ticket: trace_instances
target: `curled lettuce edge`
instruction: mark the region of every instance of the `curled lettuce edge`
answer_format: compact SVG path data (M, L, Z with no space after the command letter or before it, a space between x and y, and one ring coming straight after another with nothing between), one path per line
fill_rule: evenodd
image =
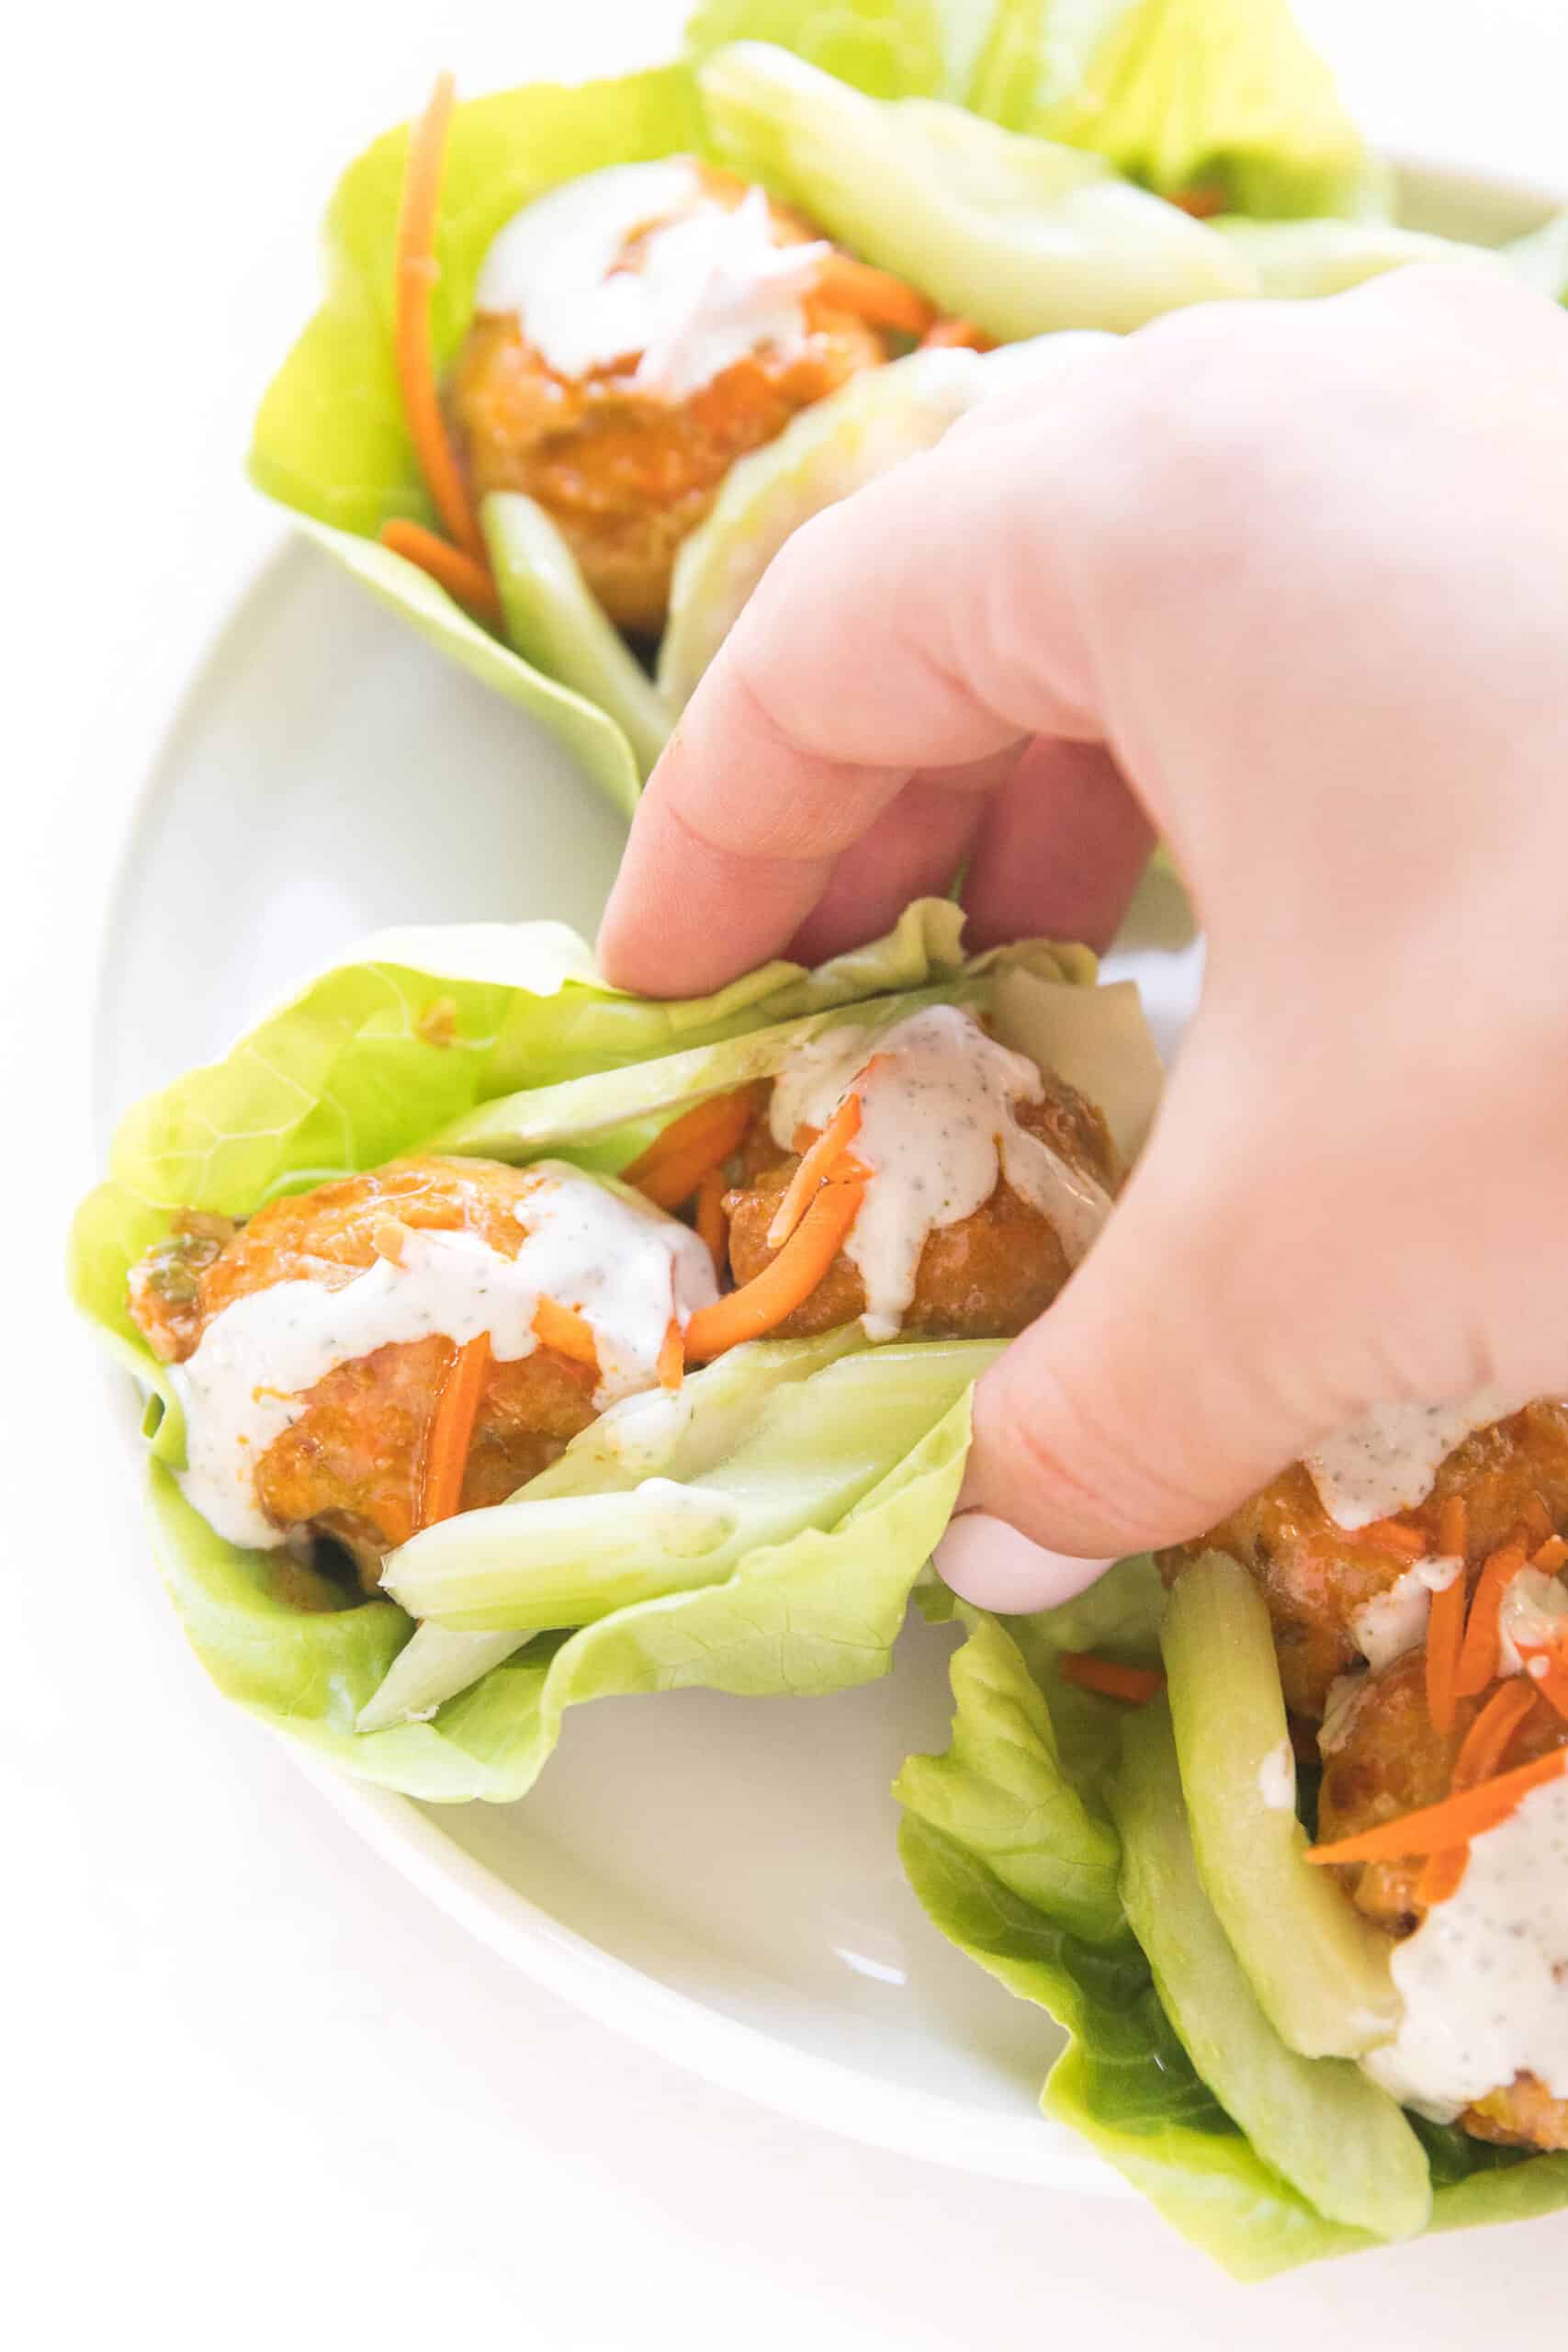
M149 1507L154 1551L187 1634L218 1686L271 1724L370 1779L437 1802L521 1795L553 1746L563 1707L582 1697L700 1683L761 1694L835 1689L884 1673L907 1599L949 1515L967 1445L969 1378L939 1342L865 1353L866 1415L874 1419L905 1384L903 1434L856 1498L745 1553L719 1584L642 1599L581 1629L491 1643L479 1680L468 1670L479 1653L430 1642L388 1696L382 1690L411 1637L411 1621L387 1598L356 1602L289 1566L223 1543L185 1501L175 1474L184 1460L177 1399L126 1310L128 1272L182 1206L243 1217L281 1193L385 1162L500 1099L514 1108L575 1092L584 1165L623 1159L689 1095L660 1079L696 1054L708 1073L698 1093L735 1083L750 1036L780 1023L855 1021L895 1001L1024 999L1037 1036L1065 1018L1055 998L1094 992L1095 959L1085 950L1037 942L965 960L961 910L945 900L914 903L889 935L811 969L778 961L702 1000L652 1004L600 982L584 943L561 924L480 924L381 933L296 993L215 1062L187 1074L128 1113L111 1149L111 1176L79 1209L68 1265L73 1299L150 1398ZM691 1407L704 1409L672 1452L615 1450L600 1421L536 1485L540 1496L609 1495L648 1476L705 1476L743 1441L781 1385L823 1376L851 1341L748 1349L689 1379ZM1106 1056L1126 1052L1123 991L1107 990ZM929 1364L930 1412L908 1391L911 1351Z
M1239 2280L1258 2280L1303 2264L1382 2244L1371 2231L1325 2215L1264 2160L1200 2075L1161 2000L1151 1964L1133 1934L1121 1901L1102 1905L1104 1838L1118 1851L1112 1812L1125 1716L1120 1706L1067 1684L1055 1669L1062 1650L1091 1649L1156 1665L1164 1588L1148 1558L1126 1560L1077 1601L1038 1616L998 1621L937 1593L927 1599L928 1613L955 1619L966 1637L953 1657L953 1730L945 1756L908 1759L894 1788L904 1807L898 1847L912 1889L937 1928L1013 1993L1043 2008L1067 2037L1041 2092L1045 2114L1079 2133L1180 2232ZM1499 2148L1410 2116L1430 2169L1434 2232L1536 2217L1568 2206L1568 2156ZM1086 1857L1096 1860L1095 1905L1086 1916L1081 1895ZM1340 2067L1344 2062L1291 2060L1291 2065ZM1271 2033L1259 2010L1250 2028ZM1032 1828L1042 1849L1022 1842Z

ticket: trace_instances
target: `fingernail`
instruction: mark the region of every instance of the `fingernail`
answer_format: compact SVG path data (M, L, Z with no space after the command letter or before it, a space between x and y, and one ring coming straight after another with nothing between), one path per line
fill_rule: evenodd
M953 1518L933 1555L933 1565L943 1581L964 1600L1004 1613L1021 1613L1053 1606L1076 1596L1094 1582L1113 1564L1111 1560L1061 1554L1036 1544L1009 1522L975 1509Z

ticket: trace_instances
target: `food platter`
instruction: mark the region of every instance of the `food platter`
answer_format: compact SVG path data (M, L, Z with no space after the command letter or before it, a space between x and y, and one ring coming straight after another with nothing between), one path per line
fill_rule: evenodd
M1050 2029L947 1946L924 1919L898 1869L889 1782L906 1753L944 1740L946 1633L912 1624L889 1679L829 1699L749 1703L702 1691L581 1710L539 1789L522 1806L432 1808L304 1767L358 1833L450 1916L555 1993L716 2082L863 2140L984 2173L1074 2189L1123 2194L1116 2177L1035 2111ZM576 776L560 745L387 617L310 548L288 546L243 593L186 695L133 814L108 924L101 979L97 1108L103 1132L137 1094L213 1052L294 981L371 930L394 923L555 915L590 932L619 851L621 820ZM1145 985L1156 1030L1168 1047L1196 992L1200 956L1171 886L1156 882L1117 962ZM1529 191L1412 168L1405 211L1420 224L1489 240L1530 223L1542 205ZM249 1736L213 1695L211 1736ZM144 1559L148 1607L162 1605Z

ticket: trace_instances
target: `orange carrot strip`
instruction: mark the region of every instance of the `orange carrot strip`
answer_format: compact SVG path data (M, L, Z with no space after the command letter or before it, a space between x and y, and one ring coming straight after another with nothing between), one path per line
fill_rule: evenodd
M1521 1523L1533 1549L1546 1543L1555 1535L1556 1530L1544 1498L1538 1491L1527 1498L1520 1514Z
M490 571L469 556L412 520L395 518L383 525L378 537L381 544L417 566L475 615L487 621L499 622L502 615L500 598Z
M1427 1550L1426 1540L1418 1530L1407 1527L1391 1518L1371 1522L1354 1532L1352 1540L1395 1553L1413 1560L1424 1556Z
M1538 1571L1549 1575L1556 1575L1568 1562L1568 1543L1554 1533L1532 1555L1529 1565Z
M851 1091L834 1113L828 1125L802 1157L767 1230L767 1246L775 1250L782 1248L801 1221L818 1186L829 1179L861 1125L862 1109L860 1094Z
M1169 198L1176 207L1196 220L1206 220L1223 213L1229 208L1226 191L1219 185L1200 183Z
M645 1151L622 1172L622 1181L642 1191L655 1205L672 1210L690 1198L704 1176L729 1157L744 1136L752 1111L752 1090L744 1088L728 1094L708 1098L672 1121Z
M412 127L396 232L394 356L405 417L421 470L446 527L458 546L482 566L486 563L486 548L448 440L438 398L430 322L430 298L439 272L434 252L437 213L455 90L454 76L446 71L438 76L423 117Z
M1568 1662L1559 1659L1549 1665L1547 1673L1540 1678L1529 1677L1529 1686L1549 1702L1560 1716L1568 1719Z
M921 338L920 348L965 348L986 353L996 347L994 340L972 322L966 319L951 317L938 320Z
M845 1182L828 1184L818 1192L800 1227L777 1256L752 1281L690 1317L685 1334L687 1360L705 1362L740 1342L761 1337L784 1320L810 1294L826 1273L855 1218L864 1194L863 1182Z
M1512 1679L1496 1689L1473 1721L1462 1743L1451 1774L1450 1793L1460 1793L1492 1780L1501 1771L1514 1734L1534 1707L1534 1690L1527 1679ZM1469 1855L1468 1846L1458 1846L1433 1853L1426 1864L1417 1885L1417 1898L1426 1908L1449 1898L1461 1884Z
M1427 1709L1433 1727L1442 1735L1452 1731L1457 1696L1457 1679L1465 1629L1467 1587L1462 1569L1448 1586L1434 1595L1430 1609L1425 1666Z
M1077 1687L1135 1705L1146 1704L1165 1688L1166 1677L1161 1670L1130 1665L1092 1653L1062 1652L1057 1656L1056 1667L1063 1679Z
M1468 1509L1463 1496L1450 1496L1439 1507L1438 1546L1441 1556L1465 1559L1468 1548Z
M1306 1859L1317 1864L1390 1860L1427 1856L1472 1840L1508 1817L1525 1795L1559 1776L1568 1765L1568 1748L1564 1747L1506 1772L1471 1790L1449 1796L1438 1803L1332 1843L1307 1848Z
M714 1168L705 1175L698 1186L696 1195L695 1226L699 1237L706 1246L713 1261L716 1278L722 1283L728 1268L728 1224L723 1206L726 1186L721 1169Z
M1470 1609L1453 1685L1458 1696L1477 1696L1497 1675L1499 1667L1501 1610L1509 1582L1528 1563L1524 1545L1509 1543L1491 1554L1484 1564Z
M482 1333L457 1349L450 1370L437 1399L427 1436L422 1487L420 1525L429 1526L456 1514L460 1508L461 1494L473 1427L491 1362L491 1345L488 1333Z
M672 1317L668 1326L657 1362L657 1375L660 1386L671 1390L681 1387L684 1374L684 1347L679 1322Z
M547 1298L539 1298L531 1327L541 1344L558 1353L598 1371L597 1347L591 1326L580 1313Z
M826 302L855 313L869 324L919 337L932 326L937 316L934 305L898 277L840 253L833 253L822 264L816 290Z

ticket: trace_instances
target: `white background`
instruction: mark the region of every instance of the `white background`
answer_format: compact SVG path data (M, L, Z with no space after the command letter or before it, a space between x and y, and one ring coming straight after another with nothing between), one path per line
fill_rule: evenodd
M0 1665L0 1799L8 1899L0 1917L0 2335L43 2348L148 2333L168 2347L500 2341L527 2346L980 2346L1078 2326L1106 2346L1269 2345L1463 2346L1559 2317L1566 2222L1371 2258L1240 2294L1136 2206L1057 2199L860 2149L713 2091L538 1993L432 1911L358 1845L264 1735L218 1704L189 1661L141 1555L122 1453L104 1435L99 1380L58 1298L59 1240L69 1199L92 1174L88 1022L96 917L132 795L180 687L246 570L280 529L240 478L251 406L313 297L314 224L339 164L453 63L466 90L656 57L684 10L665 1L269 0L264 7L105 6L37 11L9 43L6 137L6 682L0 767L6 1299L4 1445L7 1655ZM1562 183L1568 14L1559 0L1299 0L1363 119L1383 141Z

